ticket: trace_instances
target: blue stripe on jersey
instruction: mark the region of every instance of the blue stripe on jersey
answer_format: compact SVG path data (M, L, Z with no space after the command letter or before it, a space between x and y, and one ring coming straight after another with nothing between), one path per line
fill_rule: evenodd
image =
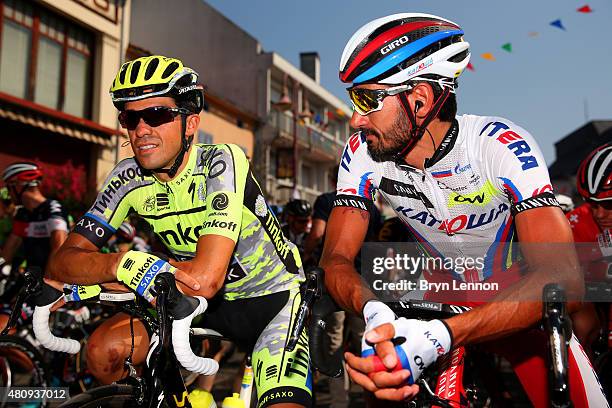
M109 224L103 219L89 212L84 215L87 217L89 217L94 219L112 231L113 233L116 232L116 228L115 228Z
M353 83L357 84L368 81L382 74L391 68L413 56L415 54L434 43L446 38L457 35L462 35L465 33L461 30L445 30L429 35L400 48L386 57L354 79Z

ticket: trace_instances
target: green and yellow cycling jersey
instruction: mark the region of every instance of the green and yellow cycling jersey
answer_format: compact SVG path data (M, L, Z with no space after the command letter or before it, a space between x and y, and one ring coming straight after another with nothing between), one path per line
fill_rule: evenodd
M242 149L235 145L197 145L192 146L186 159L187 163L183 170L168 182L162 182L149 172L141 168L133 158L123 160L112 171L91 208L75 226L74 232L82 235L101 248L130 213L137 213L149 223L157 235L178 260L187 260L195 256L198 237L210 234L220 235L233 240L236 244L229 267L224 288L224 297L229 300L254 297L296 288L304 278L300 257L297 248L283 236L277 219L267 205L260 187L250 171L250 165Z

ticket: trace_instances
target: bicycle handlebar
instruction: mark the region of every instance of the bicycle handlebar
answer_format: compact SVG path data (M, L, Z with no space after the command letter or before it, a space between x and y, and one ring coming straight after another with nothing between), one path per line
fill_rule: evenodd
M174 320L172 324L172 339L173 349L177 359L184 368L190 371L205 375L211 375L216 373L219 368L218 362L211 358L205 358L196 356L192 351L189 340L190 330L191 323L194 317L204 312L207 307L207 301L202 297L197 296L190 299L196 299L198 303L197 307L188 315L181 319Z
M44 283L40 295L35 300L36 305L33 316L33 331L36 339L40 342L42 346L52 351L65 352L71 354L77 354L80 350L80 343L73 339L57 337L52 334L49 326L50 308L59 300L63 297L63 293Z

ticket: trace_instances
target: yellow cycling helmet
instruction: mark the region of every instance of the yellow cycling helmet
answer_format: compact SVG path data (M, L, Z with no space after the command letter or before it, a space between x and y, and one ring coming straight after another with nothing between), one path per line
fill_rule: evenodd
M196 114L203 108L202 86L197 83L198 75L194 70L184 66L181 60L158 55L153 55L136 59L123 64L115 78L110 89L110 93L113 103L118 110L122 110L126 102L139 100L157 96L171 96L178 101L190 101L195 104Z

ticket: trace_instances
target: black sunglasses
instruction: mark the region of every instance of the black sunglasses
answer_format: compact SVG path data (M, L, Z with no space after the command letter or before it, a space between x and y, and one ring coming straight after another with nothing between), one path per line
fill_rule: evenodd
M129 130L135 130L141 119L148 125L152 127L156 127L173 121L175 117L181 114L189 115L193 112L183 108L173 108L161 106L155 106L157 107L152 107L141 110L127 110L120 113L118 117L121 126Z

